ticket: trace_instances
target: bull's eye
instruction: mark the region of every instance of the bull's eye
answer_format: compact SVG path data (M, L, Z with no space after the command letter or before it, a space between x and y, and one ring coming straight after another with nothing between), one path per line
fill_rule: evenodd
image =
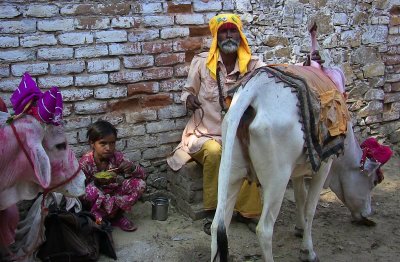
M64 143L55 144L57 145L55 147L59 150L65 150L67 146L66 142L62 142Z

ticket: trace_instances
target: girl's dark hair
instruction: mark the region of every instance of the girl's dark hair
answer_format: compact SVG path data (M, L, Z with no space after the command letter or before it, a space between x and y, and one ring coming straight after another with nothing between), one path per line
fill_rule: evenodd
M89 141L89 143L91 142L95 142L109 135L115 135L116 139L117 137L117 130L112 124L107 121L103 120L99 120L89 126L87 133L87 137Z

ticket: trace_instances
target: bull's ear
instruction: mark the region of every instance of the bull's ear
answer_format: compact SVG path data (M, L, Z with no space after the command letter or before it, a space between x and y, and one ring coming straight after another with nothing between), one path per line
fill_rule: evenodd
M33 162L35 175L40 185L44 188L45 188L49 187L51 180L51 170L50 161L48 157L46 152L41 144L39 144L32 147L31 146L30 152L30 156Z
M378 168L379 168L380 164L379 162L373 161L368 158L366 158L364 165L364 170L361 172L365 175L370 176L370 175L375 173Z

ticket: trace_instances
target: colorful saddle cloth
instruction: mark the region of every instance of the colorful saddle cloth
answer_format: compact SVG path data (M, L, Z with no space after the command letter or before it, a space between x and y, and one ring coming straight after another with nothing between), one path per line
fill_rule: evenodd
M315 171L319 169L321 163L331 155L340 153L344 146L344 140L347 130L347 122L350 119L347 107L343 97L331 79L322 72L324 71L308 66L286 65L272 65L259 68L254 74L260 71L265 71L292 87L297 93L299 103L307 150L312 168Z

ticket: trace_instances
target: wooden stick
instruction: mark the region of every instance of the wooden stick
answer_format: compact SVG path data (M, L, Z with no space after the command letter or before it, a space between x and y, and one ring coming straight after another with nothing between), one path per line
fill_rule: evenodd
M118 168L113 168L106 171L109 172L110 172L118 170L120 168L116 167Z

